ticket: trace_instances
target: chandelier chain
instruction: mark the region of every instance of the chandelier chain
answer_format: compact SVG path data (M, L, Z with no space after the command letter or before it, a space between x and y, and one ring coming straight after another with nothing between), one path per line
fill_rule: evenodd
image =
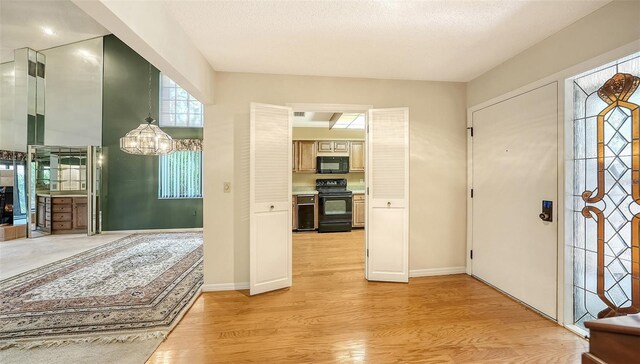
M148 101L149 117L151 117L151 111L152 107L151 102L151 84L152 80L151 69L151 63L149 63L148 70Z

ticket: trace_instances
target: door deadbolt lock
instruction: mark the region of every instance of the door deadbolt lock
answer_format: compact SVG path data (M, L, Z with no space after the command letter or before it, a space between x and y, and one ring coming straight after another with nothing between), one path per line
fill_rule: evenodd
M540 219L543 221L548 222L552 222L553 220L553 201L543 200L542 203L542 211L539 215Z

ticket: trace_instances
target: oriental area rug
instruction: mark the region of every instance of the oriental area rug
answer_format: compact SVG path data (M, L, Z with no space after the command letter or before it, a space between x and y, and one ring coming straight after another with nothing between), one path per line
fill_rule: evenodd
M81 352L85 349L104 348L109 352L111 343L129 344L146 340L146 351L153 351L177 323L198 295L203 281L202 268L202 233L168 233L163 234L135 234L10 278L0 281L0 359L6 359L37 348L56 348L68 345L75 345L74 352ZM65 358L74 362L74 358Z

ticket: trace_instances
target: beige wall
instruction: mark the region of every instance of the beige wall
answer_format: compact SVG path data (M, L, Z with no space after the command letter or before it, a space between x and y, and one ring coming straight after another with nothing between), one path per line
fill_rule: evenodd
M205 284L246 283L249 279L249 105L251 101L283 105L289 103L316 103L372 105L379 108L407 106L410 110L410 179L411 187L410 232L410 270L464 266L466 237L465 229L466 177L466 107L465 84L455 83L295 76L267 75L218 72L215 77L216 104L206 107L206 118L204 159L205 171L204 227L205 241ZM232 182L232 193L223 193L223 181Z
M616 0L581 19L557 33L551 36L468 83L467 90L467 106L473 106L568 68L584 61L591 59L640 39L640 0L624 1Z

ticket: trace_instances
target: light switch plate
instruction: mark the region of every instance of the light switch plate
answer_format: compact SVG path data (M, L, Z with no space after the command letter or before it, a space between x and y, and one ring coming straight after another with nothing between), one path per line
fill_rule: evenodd
M223 185L223 192L226 193L230 193L231 191L231 183L229 182L224 182Z

